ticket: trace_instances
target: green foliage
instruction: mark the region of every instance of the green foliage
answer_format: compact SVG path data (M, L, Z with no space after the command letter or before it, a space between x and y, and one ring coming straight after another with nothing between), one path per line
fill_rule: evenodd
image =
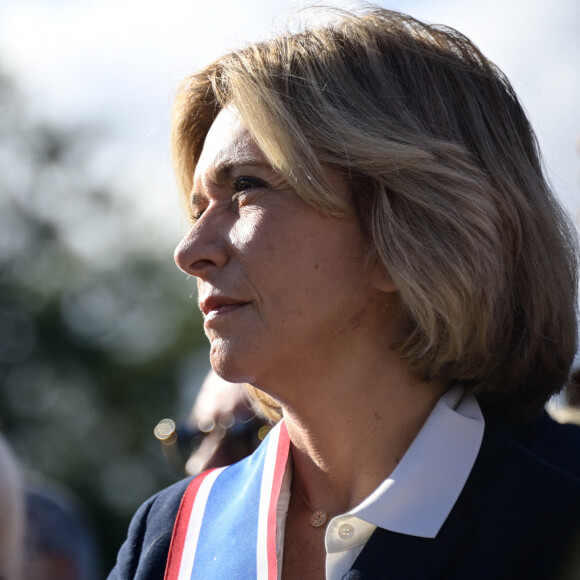
M177 478L166 467L152 429L163 416L175 416L184 381L183 376L194 350L205 347L199 314L190 295L194 286L175 267L169 257L146 247L147 240L130 237L132 214L125 195L91 177L90 164L96 137L87 130L57 128L28 118L16 91L7 78L0 76L0 291L0 422L3 430L25 468L65 484L79 496L97 533L102 554L102 573L107 572L126 533L129 518L144 499Z

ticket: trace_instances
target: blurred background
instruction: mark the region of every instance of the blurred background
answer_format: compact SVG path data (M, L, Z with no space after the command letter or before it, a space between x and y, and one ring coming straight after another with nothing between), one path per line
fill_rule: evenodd
M92 578L104 577L112 565L132 514L142 501L180 476L166 465L152 429L163 416L186 418L207 368L207 346L195 300L195 283L176 269L171 254L186 226L180 217L168 152L170 106L180 79L232 46L267 36L301 17L298 10L303 4L286 1L119 0L0 0L0 426L34 489L60 489L73 498L96 546ZM550 178L566 209L576 217L580 198L580 165L578 159L580 84L580 3L575 0L420 0L377 3L429 21L448 24L467 34L510 77L537 131ZM353 5L332 0L329 5Z

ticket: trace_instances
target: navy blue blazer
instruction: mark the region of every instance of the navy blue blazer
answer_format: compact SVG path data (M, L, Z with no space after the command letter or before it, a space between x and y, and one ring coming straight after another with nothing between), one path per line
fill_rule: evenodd
M486 416L486 427L480 452L460 497L435 539L419 538L377 528L344 580L432 580L539 580L579 578L572 570L580 557L580 479L549 463L517 441L500 422ZM108 580L162 580L174 523L181 498L190 481L185 479L154 496L141 506L130 525L128 538L120 550L116 565Z
M524 425L515 427L510 429L511 434L526 447L549 462L580 478L580 426L575 424L561 424L556 421L544 410L539 416Z

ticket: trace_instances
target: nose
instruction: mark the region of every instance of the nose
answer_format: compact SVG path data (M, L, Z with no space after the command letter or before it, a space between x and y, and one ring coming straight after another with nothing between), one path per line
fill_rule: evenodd
M215 268L221 267L227 263L228 259L227 249L223 237L215 226L211 224L211 220L201 218L197 223L193 225L175 249L174 256L175 263L184 272L193 276L204 278Z

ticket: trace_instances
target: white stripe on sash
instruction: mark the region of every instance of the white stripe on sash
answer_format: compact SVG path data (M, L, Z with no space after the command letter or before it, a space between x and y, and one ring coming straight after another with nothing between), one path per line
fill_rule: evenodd
M196 549L204 514L206 504L212 487L216 479L225 468L223 467L214 470L204 479L196 495L187 530L179 573L178 580L191 580L192 573Z
M278 451L278 446L280 434L280 425L277 425L270 433L262 476L259 505L257 541L257 580L269 580L269 568L276 562L268 562L268 544L267 540L268 532L268 518L272 494L272 486Z

